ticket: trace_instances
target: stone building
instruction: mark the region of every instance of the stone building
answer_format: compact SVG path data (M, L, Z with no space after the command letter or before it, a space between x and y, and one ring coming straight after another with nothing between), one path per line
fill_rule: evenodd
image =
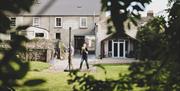
M100 0L36 0L35 4L32 6L31 11L30 13L24 12L18 15L10 17L11 21L11 25L15 27L19 25L30 25L30 27L25 30L24 33L28 39L44 39L51 40L55 42L59 41L63 42L68 48L69 40L69 38L71 38L71 43L74 47L76 52L79 52L80 48L85 41L88 45L90 51L95 52L95 38L96 22L98 22L100 13ZM69 29L69 27L71 27L71 31ZM71 32L71 36L69 34L70 31Z
M84 42L88 43L88 48L90 52L95 53L96 57L105 57L120 58L124 58L129 57L129 56L134 50L134 44L136 36L138 26L135 26L131 24L131 28L130 29L126 27L126 21L125 24L125 29L126 33L125 36L114 35L110 34L108 35L106 34L108 30L106 21L108 17L107 17L100 11L101 9L101 4L100 0L34 0L36 1L34 5L33 5L31 9L31 13L23 12L21 14L13 16L10 16L11 22L11 26L14 27L21 25L30 25L30 27L25 30L24 31L25 36L30 39L45 39L55 43L59 41L63 42L68 49L69 45L69 41L71 40L71 44L72 44L74 48L76 53L79 53L81 47ZM143 18L140 20L138 25L141 25L148 21L147 20L153 16L153 12L152 11L147 14L148 16ZM56 44L54 44L55 48ZM9 38L11 37L6 37Z

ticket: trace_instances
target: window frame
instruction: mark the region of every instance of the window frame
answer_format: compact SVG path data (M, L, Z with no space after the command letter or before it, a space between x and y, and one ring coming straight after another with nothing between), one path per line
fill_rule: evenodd
M40 26L40 17L33 17L33 26L41 27ZM36 25L35 19L38 19L38 21Z
M87 20L88 22L87 18L88 17L80 17L80 28L87 28ZM83 24L82 26L82 24L83 19L85 19L86 23L85 27Z
M55 27L62 27L62 17L55 17ZM57 20L56 22L57 18L60 18L61 20L60 24L61 22L61 25L59 26L57 26Z

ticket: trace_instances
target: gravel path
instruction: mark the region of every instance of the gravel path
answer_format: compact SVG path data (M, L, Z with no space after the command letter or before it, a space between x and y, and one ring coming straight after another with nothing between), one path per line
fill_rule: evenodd
M82 70L80 71L94 71L92 72L96 71L96 67L92 66L95 64L128 64L134 62L138 62L137 60L130 58L110 58L96 59L94 55L90 55L88 60L90 68L91 69L87 70L85 63L84 61L82 68ZM63 72L63 71L68 69L68 60L62 60L54 59L56 60L51 60L50 62L51 66L48 70L52 72ZM80 64L81 60L80 56L76 56L72 58L72 65L73 69L79 69Z

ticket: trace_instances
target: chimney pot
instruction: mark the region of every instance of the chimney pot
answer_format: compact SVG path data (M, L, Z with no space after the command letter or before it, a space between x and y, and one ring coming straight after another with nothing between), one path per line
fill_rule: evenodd
M149 10L147 13L147 17L153 17L154 15L154 14L153 10Z

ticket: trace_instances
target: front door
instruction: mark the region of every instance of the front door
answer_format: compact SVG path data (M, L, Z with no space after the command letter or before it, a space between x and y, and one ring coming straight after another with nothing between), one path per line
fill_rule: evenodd
M112 57L117 58L124 58L125 56L125 42L112 42Z
M74 36L74 44L75 44L74 48L76 53L80 53L81 47L82 47L84 42L85 42L85 37L83 36Z

